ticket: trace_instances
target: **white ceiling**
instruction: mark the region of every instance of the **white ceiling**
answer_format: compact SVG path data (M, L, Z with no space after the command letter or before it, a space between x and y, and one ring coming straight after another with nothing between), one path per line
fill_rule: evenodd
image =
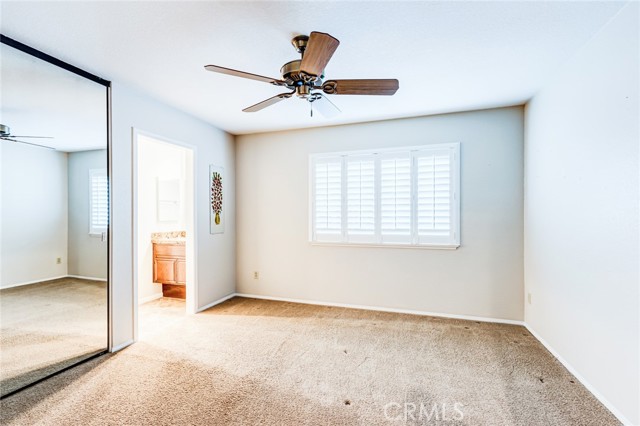
M527 100L553 75L554 71L592 37L626 3L621 1L593 2L261 2L3 2L1 22L3 33L117 83L128 85L235 134L356 122L521 104ZM279 69L286 62L299 57L290 44L291 36L315 30L330 33L342 42L326 70L326 78L399 78L400 88L394 97L335 96L331 98L343 111L340 117L329 120L315 115L310 119L308 105L299 99L291 98L258 113L242 113L241 109L281 92L279 88L263 83L207 72L202 67L208 63L279 78Z

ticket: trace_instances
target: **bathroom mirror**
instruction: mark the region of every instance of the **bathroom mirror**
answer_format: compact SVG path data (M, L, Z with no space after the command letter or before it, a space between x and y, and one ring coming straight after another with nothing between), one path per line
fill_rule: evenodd
M109 133L108 120L110 83L2 35L0 46L1 93L0 98L0 396L6 396L56 373L107 351L108 346L109 238L109 178L108 167Z

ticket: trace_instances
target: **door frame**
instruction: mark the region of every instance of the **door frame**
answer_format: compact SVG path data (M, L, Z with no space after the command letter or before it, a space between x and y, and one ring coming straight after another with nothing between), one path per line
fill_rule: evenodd
M187 225L186 252L187 261L186 310L187 314L196 314L198 307L197 252L197 217L196 198L198 183L196 178L197 174L196 160L197 156L197 146L161 136L132 126L132 240L133 250L132 254L133 310L133 342L138 340L138 275L139 270L138 263L138 169L139 136L146 137L165 143L188 149L191 154L192 169L191 174L191 207L192 211L191 218L191 230Z

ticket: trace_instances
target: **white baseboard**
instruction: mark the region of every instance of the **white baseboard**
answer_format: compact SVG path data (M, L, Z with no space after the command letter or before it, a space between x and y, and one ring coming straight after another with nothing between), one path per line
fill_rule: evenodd
M208 304L197 309L196 312L197 313L201 312L214 306L224 302L238 295L236 293L232 293L222 298Z
M138 300L138 304L141 305L148 302L159 299L163 297L163 293L162 292L158 292L149 296L147 296Z
M68 278L84 279L85 280L96 281L105 282L108 280L104 278L101 278L93 277L74 275L67 275Z
M31 281L24 282L12 284L5 286L1 287L0 289L5 289L17 287L22 286L50 281L69 277L69 275L63 275L59 276L47 278L44 278Z
M74 278L95 281L105 282L108 280L101 278L80 276L78 275L72 275L66 274L68 275L63 275L54 277L46 278L25 282L13 284L6 286L0 287L0 290L5 289L28 285L40 283L59 279L70 278Z
M391 308L361 305L315 301L311 300L276 297L242 293L236 293L235 296L242 297L287 302L316 305L376 311L405 314L440 317L446 318L495 323L523 326L523 321L496 318L482 317L454 314L438 313L425 311Z
M524 325L531 334L556 358L580 383L591 393L621 422L626 426L634 426L632 422L630 421L612 404L594 387L579 373L552 347L528 324L525 321Z
M112 347L110 351L112 353L119 351L133 344L134 342L134 340L129 340L119 345Z

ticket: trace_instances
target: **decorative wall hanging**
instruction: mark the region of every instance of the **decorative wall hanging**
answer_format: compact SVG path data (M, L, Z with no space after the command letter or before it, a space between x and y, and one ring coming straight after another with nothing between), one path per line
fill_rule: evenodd
M224 186L225 182L224 177L224 168L219 166L209 165L209 181L210 203L210 233L213 234L224 233L224 228L225 217L224 212Z

